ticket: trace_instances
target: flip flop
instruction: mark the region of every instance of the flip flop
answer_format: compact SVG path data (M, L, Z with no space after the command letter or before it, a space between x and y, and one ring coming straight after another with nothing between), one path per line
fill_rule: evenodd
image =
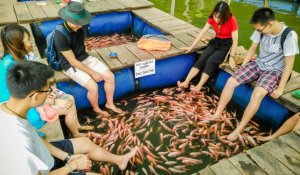
M115 110L111 108L109 108L105 105L106 108L114 112L115 113L119 114L123 113L123 110L117 107L115 107ZM119 111L119 112L118 113L118 111Z

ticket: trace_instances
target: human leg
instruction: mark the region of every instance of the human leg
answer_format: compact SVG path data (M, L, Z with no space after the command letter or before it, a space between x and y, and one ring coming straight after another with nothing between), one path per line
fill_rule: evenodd
M184 82L177 81L177 86L180 88L187 88L191 80L198 74L200 69L204 66L207 59L215 50L215 48L214 47L209 45L201 55L188 74Z
M220 49L216 50L208 57L206 62L204 66L203 72L200 79L199 83L194 87L191 87L191 90L198 92L200 91L203 86L207 81L212 74L213 72L217 70L219 65L223 62L228 51L226 50L225 50Z
M129 160L135 155L138 148L136 147L135 147L128 153L124 155L117 155L113 154L102 148L96 145L91 141L88 138L83 137L79 138L71 139L72 145L73 143L74 153L77 154L87 154L92 160L99 161L110 162L116 164L122 170L124 170L125 169L127 165Z
M297 125L300 125L299 123L300 123L299 117L299 113L297 114L296 114L291 117L286 121L284 123L275 133L269 136L263 137L264 136L259 136L258 135L257 140L262 141L267 141L275 139L279 137L280 136L292 131Z
M232 97L234 92L234 89L241 84L245 82L248 82L258 78L259 74L257 65L253 62L250 62L236 71L237 72L234 72L233 76L228 79L224 88L221 94L217 109L213 117L221 117L222 113L226 106L228 104Z

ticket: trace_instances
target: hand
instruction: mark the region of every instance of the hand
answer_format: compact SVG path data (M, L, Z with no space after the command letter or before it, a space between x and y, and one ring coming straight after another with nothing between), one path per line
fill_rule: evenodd
M101 74L97 72L93 72L91 75L93 79L97 82L99 82L103 80L103 78Z
M229 63L230 67L234 70L236 69L236 64L233 58L229 58Z
M271 97L273 97L275 99L279 98L283 93L283 90L278 88L276 89L271 93Z
M86 171L90 170L92 166L92 162L88 157L87 155L79 154L77 155L73 155L72 158L71 156L72 160L70 159L69 164L75 164L76 168L76 170L80 170L81 172L81 170Z
M183 47L181 48L180 49L180 50L185 52L186 53L192 52L190 51L194 48L192 47Z
M52 105L54 105L67 110L68 109L73 105L71 101L64 99L55 99L55 104Z

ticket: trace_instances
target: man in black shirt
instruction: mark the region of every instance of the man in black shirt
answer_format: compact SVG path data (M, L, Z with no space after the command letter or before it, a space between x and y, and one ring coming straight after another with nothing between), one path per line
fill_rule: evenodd
M68 32L70 38L66 37L65 34L57 30L54 35L54 39L55 47L58 52L58 54L62 60L60 66L63 69L64 73L76 82L88 90L87 97L93 108L95 112L101 115L109 115L106 111L101 110L98 105L98 87L97 82L104 80L104 89L106 96L107 101L105 107L110 109L117 113L122 113L122 110L116 107L113 102L113 97L115 86L114 78L114 74L108 69L106 65L102 63L99 59L88 55L85 51L84 40L84 32L82 26L86 25L92 21L92 15L84 8L83 4L76 2L69 2L67 5L59 10L59 15L64 21L63 26Z

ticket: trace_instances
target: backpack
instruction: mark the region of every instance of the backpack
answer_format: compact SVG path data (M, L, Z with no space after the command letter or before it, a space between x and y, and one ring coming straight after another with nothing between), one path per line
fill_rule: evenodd
M48 64L54 69L57 70L61 70L60 63L61 63L61 59L58 54L55 47L54 38L55 31L59 31L64 34L64 35L67 39L69 43L71 42L71 38L70 34L65 27L61 25L57 25L54 31L53 31L47 35L46 42L47 43L46 54Z
M294 31L290 28L288 27L286 28L285 28L281 36L280 43L281 49L284 50L284 43L288 34L292 31ZM261 33L260 37L260 41L261 41L264 35Z

